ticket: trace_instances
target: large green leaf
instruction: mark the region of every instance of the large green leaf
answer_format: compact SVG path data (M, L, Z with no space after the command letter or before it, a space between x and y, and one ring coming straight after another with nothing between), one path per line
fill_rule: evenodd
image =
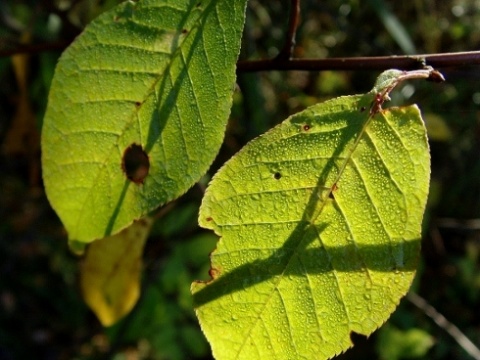
M351 347L350 333L370 334L387 319L411 284L419 252L421 223L429 186L429 154L424 125L417 106L382 110L381 105L388 97L388 93L401 79L398 71L383 74L372 93L338 98L312 107L288 119L277 127L248 144L217 173L208 188L200 210L200 225L215 231L221 238L211 260L211 282L192 284L197 315L217 359L326 359Z
M62 56L55 72L42 132L43 174L48 198L68 231L70 239L86 242L117 232L161 204L182 194L204 174L220 147L230 109L235 79L235 68L244 20L246 0L144 0L136 3L126 2L105 13L91 23ZM136 157L143 166L139 176L128 174L128 161L135 161ZM126 165L122 162L125 152L130 155Z

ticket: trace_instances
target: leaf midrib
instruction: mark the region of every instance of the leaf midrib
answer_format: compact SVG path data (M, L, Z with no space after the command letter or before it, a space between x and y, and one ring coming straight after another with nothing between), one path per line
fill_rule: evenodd
M306 240L303 235L302 238L292 252L284 269L281 274L277 277L278 279L265 303L262 308L258 313L256 319L246 334L245 338L235 356L236 359L238 359L253 331L257 326L262 314L263 314L276 291L278 291L279 285L285 277L285 273L290 266L293 260L299 253L299 251ZM374 117L370 114L365 121L351 148L345 157L344 162L339 169L338 174L333 184L339 183L338 182L343 175L348 163L353 155L365 133L368 126ZM332 192L332 188L329 188L324 197L318 200L321 204L320 208L312 214L311 219L302 219L297 222L299 223L305 220L306 224L303 233L306 233L308 227L315 227L315 222L321 214L327 203L327 200ZM338 289L341 290L337 277L335 277ZM333 266L330 260L330 265L333 270ZM345 307L344 303L341 304ZM312 194L313 197L316 194Z

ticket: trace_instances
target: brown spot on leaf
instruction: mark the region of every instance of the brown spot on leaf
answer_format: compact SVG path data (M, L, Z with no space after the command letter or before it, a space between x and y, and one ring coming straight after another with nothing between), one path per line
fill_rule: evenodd
M335 194L334 193L338 188L337 184L335 182L331 188L331 192L330 190L328 197L329 196L330 199L334 199L335 198Z
M213 281L216 277L218 277L219 273L219 270L218 270L214 268L210 268L209 273L209 274Z
M208 217L204 220L208 221L206 222L210 222L214 219L212 217Z
M379 93L378 92L375 96L375 99L374 99L370 108L370 114L371 116L375 116L377 113L381 112L383 103L388 99L385 96L385 94Z
M280 172L276 172L274 175L274 178L277 180L281 179L282 175Z
M309 131L311 129L310 125L306 124L304 125L303 126L303 130L305 131Z
M182 32L182 34L184 34L188 33L188 30L187 29L183 29Z
M127 178L131 181L137 184L143 184L149 172L150 162L148 156L140 145L136 144L133 144L125 149L122 161L122 168Z

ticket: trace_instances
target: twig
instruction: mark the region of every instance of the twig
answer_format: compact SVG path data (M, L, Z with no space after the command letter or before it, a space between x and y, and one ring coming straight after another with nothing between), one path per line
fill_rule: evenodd
M300 0L291 0L289 26L284 46L276 58L278 60L287 60L291 59L293 51L295 44L295 40L296 32L298 27L300 11Z
M14 47L0 46L0 57L6 57L15 55L20 54L33 54L50 51L61 50L65 49L72 41L57 41L59 42L44 43L36 44L32 44L18 45Z
M239 61L237 64L237 72L247 72L270 71L278 70L283 71L299 70L310 71L335 70L384 70L394 68L405 70L410 70L422 68L426 65L429 65L436 69L468 66L480 64L480 51L428 54L409 56L356 57L345 58L309 59L285 59L278 57L272 59ZM59 42L39 44L20 45L15 48L0 49L0 57L11 56L17 54L32 54L47 51L60 50L65 48L72 42L68 41L59 41Z
M480 360L480 349L464 334L463 334L459 328L449 321L423 298L417 294L409 292L406 297L410 302L421 310L437 324L441 328L447 332L471 357L477 360Z
M440 218L436 220L437 225L442 228L450 228L454 229L463 230L473 231L480 230L480 218L478 219L465 219L465 220L450 218Z
M344 58L310 59L272 59L245 61L240 61L237 65L237 72L244 72L267 71L278 70L282 71L299 70L311 71L332 70L384 70L394 68L405 70L419 69L427 65L437 68L458 67L480 64L480 51L471 51L469 52L443 53L435 54L426 54L411 56L358 57Z

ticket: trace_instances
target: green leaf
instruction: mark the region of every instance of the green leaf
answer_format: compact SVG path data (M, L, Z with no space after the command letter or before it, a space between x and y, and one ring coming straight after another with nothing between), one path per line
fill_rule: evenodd
M376 345L376 349L381 359L390 360L409 359L420 358L424 357L435 342L433 337L422 329L413 328L403 331L391 325L389 325L382 328L379 332L379 336Z
M369 94L338 98L312 107L290 118L264 135L250 142L217 173L208 188L200 210L199 221L202 226L214 230L221 238L211 258L211 282L192 284L197 316L217 359L326 359L344 351L352 345L350 338L351 332L369 335L387 319L411 284L419 254L421 222L428 192L429 176L429 155L425 129L417 106L382 110L381 105L394 85L403 79L386 80L385 87L376 86Z
M42 158L43 174L48 198L64 224L71 240L87 242L119 231L162 204L181 195L205 173L220 147L230 109L235 79L235 68L244 20L246 0L231 1L227 0L194 1L186 0L144 0L136 3L126 2L105 13L91 23L62 56L56 70L49 97L49 102L42 132Z

